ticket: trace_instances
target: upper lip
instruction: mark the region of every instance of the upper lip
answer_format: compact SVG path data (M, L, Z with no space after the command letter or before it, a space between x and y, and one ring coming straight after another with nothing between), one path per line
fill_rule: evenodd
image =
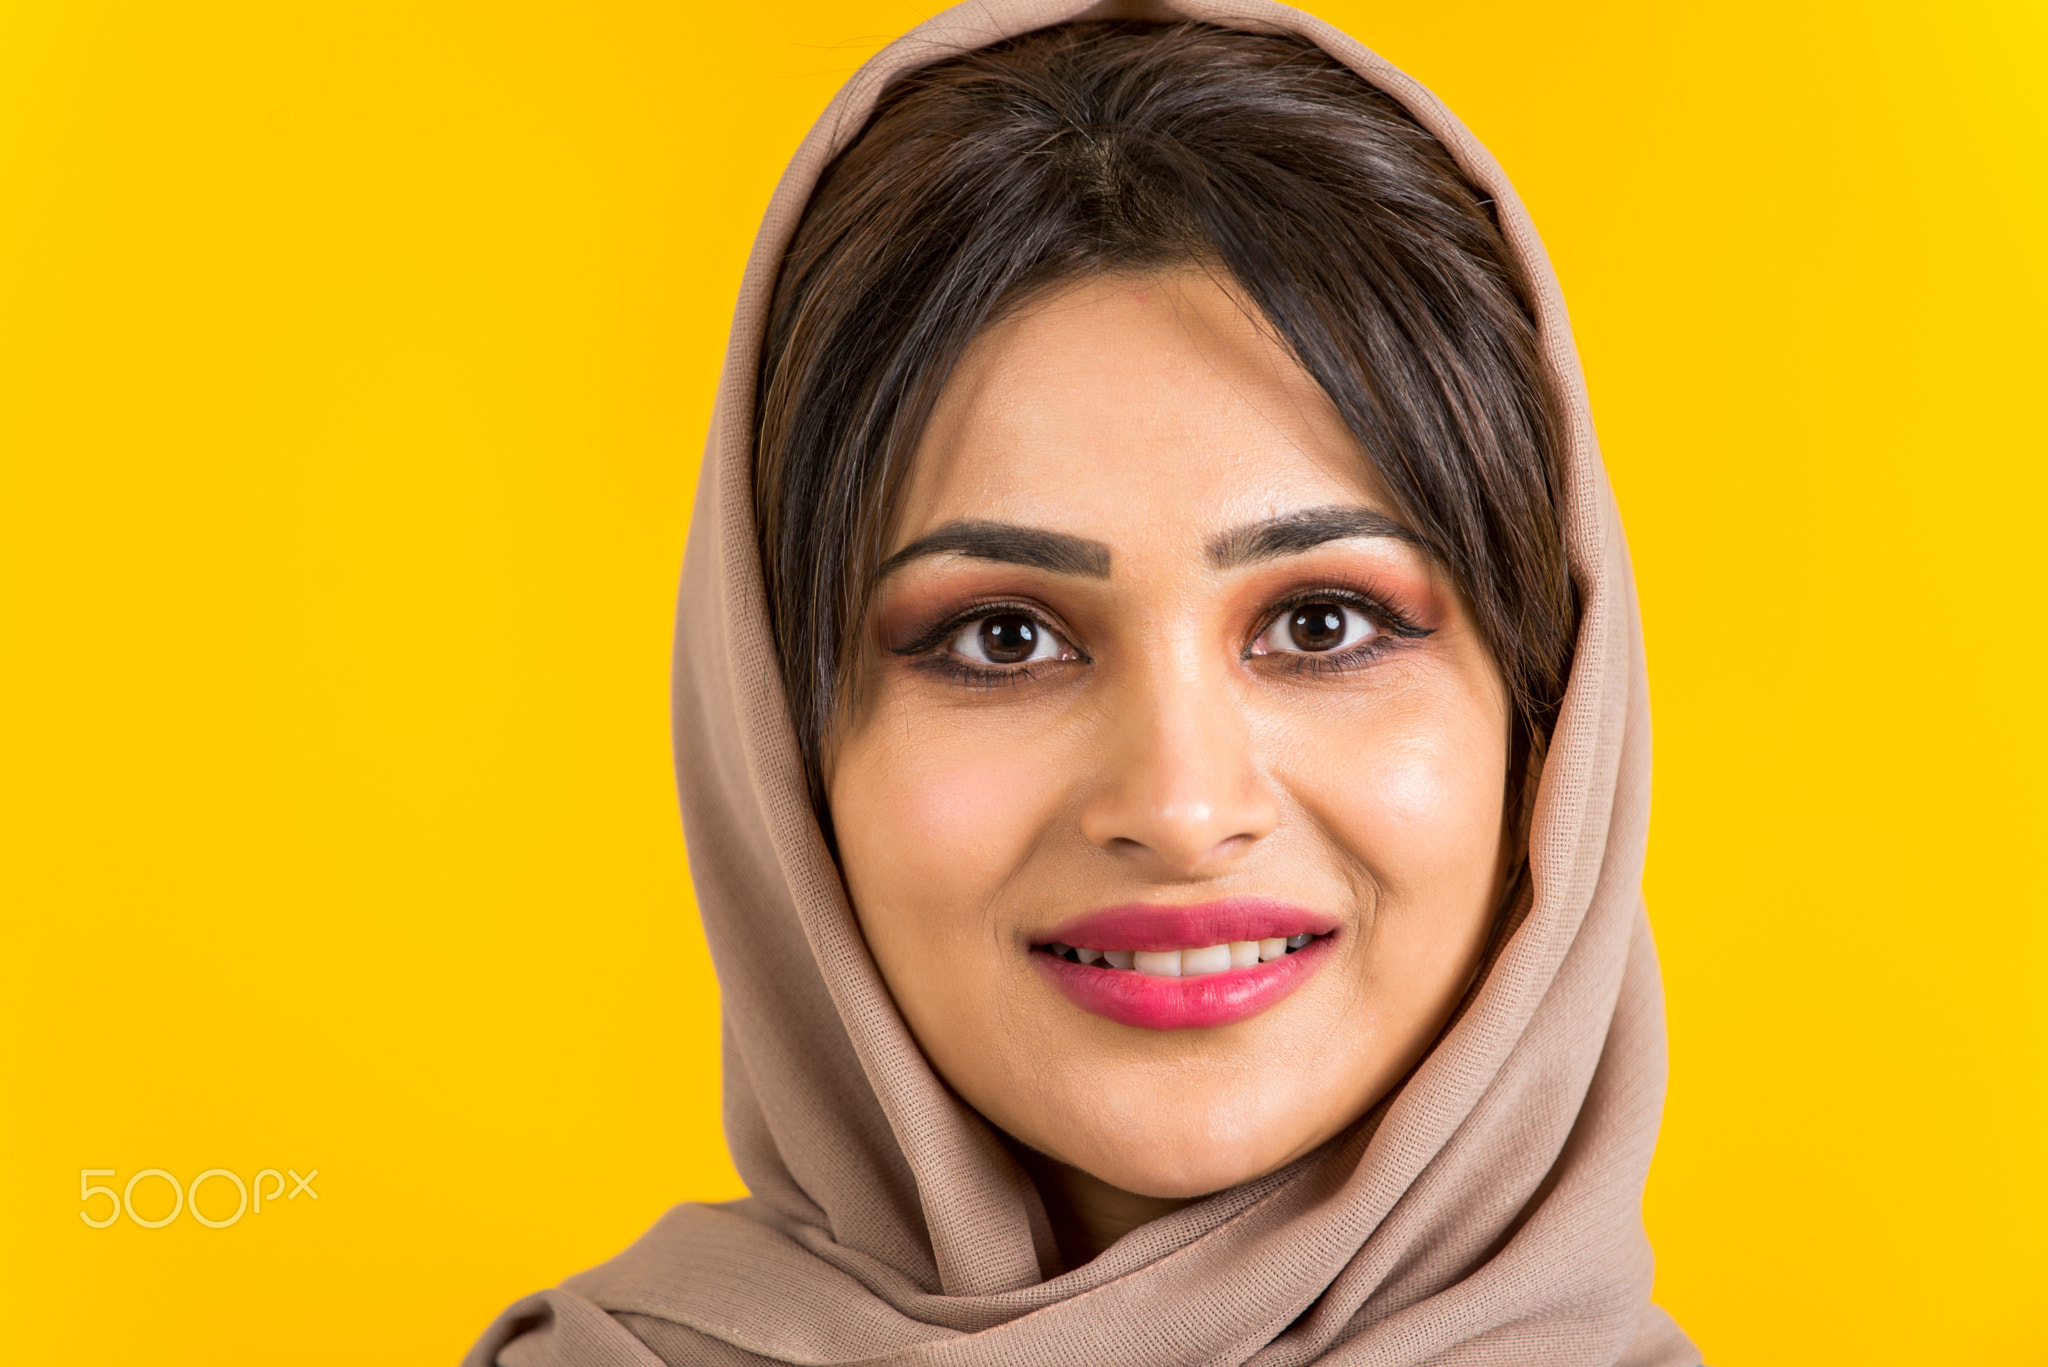
M1304 934L1323 935L1337 929L1337 918L1270 898L1235 897L1196 904L1176 905L1129 903L1100 908L1065 921L1032 939L1038 945L1057 943L1095 949L1159 952Z

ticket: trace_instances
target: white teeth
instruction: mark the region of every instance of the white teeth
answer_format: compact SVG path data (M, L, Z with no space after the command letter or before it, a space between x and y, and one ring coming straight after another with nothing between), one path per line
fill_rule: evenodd
M1315 940L1315 935L1305 933L1293 936L1239 941L1173 951L1100 950L1051 942L1044 947L1054 955L1085 965L1104 965L1111 968L1164 977L1205 976L1279 959Z

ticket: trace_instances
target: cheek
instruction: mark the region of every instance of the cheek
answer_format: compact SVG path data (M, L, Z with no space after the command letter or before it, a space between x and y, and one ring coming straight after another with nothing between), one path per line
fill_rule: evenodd
M958 940L984 930L993 899L1037 841L1055 801L1042 757L1010 753L927 723L913 728L879 728L891 737L886 747L867 738L848 745L834 771L830 799L844 870L864 927L880 953L902 933Z
M1298 746L1297 794L1348 856L1366 869L1387 909L1426 907L1439 914L1454 914L1490 889L1500 844L1505 779L1506 719L1480 700L1438 694L1386 709L1368 725L1348 729L1350 744Z
M844 874L863 935L911 1031L942 1076L965 1094L985 1098L989 1086L1009 1086L1031 1060L1012 1056L1009 1042L1032 1033L1014 1028L1004 1009L1017 993L1016 975L1030 969L1013 950L998 910L1022 882L1018 872L1045 843L1045 833L1059 806L1053 771L1041 746L991 744L986 734L971 741L928 717L911 726L872 727L842 750L828 789Z

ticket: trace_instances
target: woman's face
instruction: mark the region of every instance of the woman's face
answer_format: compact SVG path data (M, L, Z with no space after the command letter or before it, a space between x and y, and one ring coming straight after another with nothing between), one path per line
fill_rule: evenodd
M1459 593L1401 526L1359 447L1313 380L1206 274L1109 278L1078 284L985 332L950 380L921 444L869 622L867 655L827 763L829 800L846 879L870 949L926 1056L963 1099L1014 1138L1117 1187L1151 1197L1194 1197L1262 1175L1313 1148L1356 1119L1423 1055L1472 978L1508 868L1504 807L1510 721L1504 682Z

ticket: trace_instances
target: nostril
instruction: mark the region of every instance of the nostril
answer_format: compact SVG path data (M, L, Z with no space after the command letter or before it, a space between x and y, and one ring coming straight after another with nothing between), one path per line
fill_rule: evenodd
M1189 725L1141 727L1135 742L1113 743L1102 756L1101 787L1089 796L1080 813L1082 833L1099 849L1176 876L1194 876L1220 862L1235 861L1279 823L1281 804L1271 779L1252 760L1250 748L1231 739L1228 727Z
M1102 843L1114 854L1191 870L1231 861L1247 853L1261 838L1258 833L1242 832L1204 846L1198 835L1191 839L1175 840L1169 835L1151 842L1134 837L1115 835Z

